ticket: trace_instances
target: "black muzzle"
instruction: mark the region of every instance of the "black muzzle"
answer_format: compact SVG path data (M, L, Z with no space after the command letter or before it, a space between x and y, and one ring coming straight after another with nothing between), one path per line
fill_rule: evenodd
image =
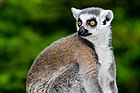
M89 31L82 26L81 26L79 30L78 31L78 35L83 36L88 36L92 34L93 33L89 33Z

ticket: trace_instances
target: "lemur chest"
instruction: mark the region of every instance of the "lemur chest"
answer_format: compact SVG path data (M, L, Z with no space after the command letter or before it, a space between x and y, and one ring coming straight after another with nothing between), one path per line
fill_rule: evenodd
M99 48L95 48L96 53L98 57L98 61L100 64L99 73L98 77L99 77L100 84L103 86L107 86L107 85L108 82L106 82L112 79L110 74L109 69L111 65L113 62L113 57L112 50L108 49L107 51L107 49Z

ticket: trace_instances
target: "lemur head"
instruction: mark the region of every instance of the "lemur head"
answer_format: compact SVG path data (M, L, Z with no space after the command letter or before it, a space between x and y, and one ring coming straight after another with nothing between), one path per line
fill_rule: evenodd
M77 22L76 23L78 34L79 35L85 38L93 37L98 38L97 36L107 33L107 31L106 33L107 29L110 29L110 25L113 18L113 12L110 10L105 10L101 8L100 8L90 7L92 8L87 8L80 10L82 9L71 8L71 10L73 14L73 15Z

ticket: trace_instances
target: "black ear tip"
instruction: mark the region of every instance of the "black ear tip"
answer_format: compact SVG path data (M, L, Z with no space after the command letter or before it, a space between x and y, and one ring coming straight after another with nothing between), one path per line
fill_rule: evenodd
M111 19L108 17L106 17L106 21L109 21Z
M110 18L108 17L107 16L103 22L103 25L106 25L106 22L110 21Z
M103 23L103 25L106 25L106 20L104 20Z
M107 16L103 22L103 25L106 25L106 22L110 20Z

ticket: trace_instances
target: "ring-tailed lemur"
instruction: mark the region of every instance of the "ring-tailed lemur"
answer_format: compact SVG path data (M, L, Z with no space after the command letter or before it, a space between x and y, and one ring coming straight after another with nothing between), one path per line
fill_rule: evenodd
M112 49L111 41L112 37L111 27L110 25L113 18L113 14L111 10L105 10L101 8L97 8L93 7L91 8L86 8L81 10L75 8L71 8L74 18L75 16L77 27L77 32L74 34L70 36L61 39L55 42L45 49L36 59L30 69L27 78L27 85L26 83L27 91L29 93L118 93L115 77L116 77L116 69L113 52Z

